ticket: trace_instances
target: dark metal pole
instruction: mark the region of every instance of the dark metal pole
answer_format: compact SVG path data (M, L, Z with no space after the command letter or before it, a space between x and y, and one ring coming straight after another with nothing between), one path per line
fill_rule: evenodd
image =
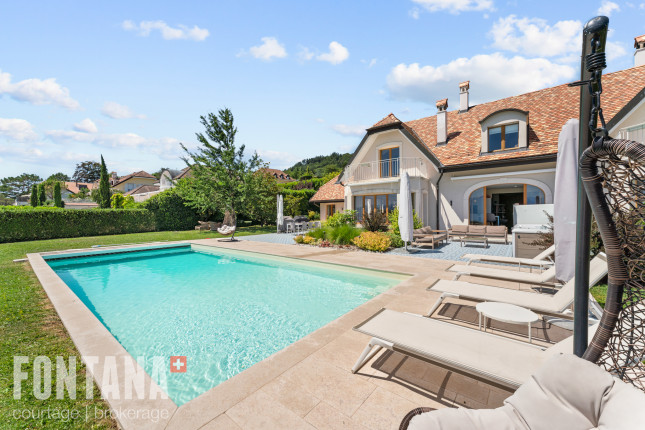
M574 314L574 354L581 358L587 348L588 340L589 276L590 236L591 230L591 211L581 179L578 174L576 238L575 275ZM599 16L588 21L583 30L583 40L581 64L581 82L591 79L591 72L586 69L585 58L591 51L591 43L595 35L601 46L596 50L604 52L609 20L603 16ZM579 158L592 141L592 135L589 125L591 117L591 96L588 85L580 86L580 113Z

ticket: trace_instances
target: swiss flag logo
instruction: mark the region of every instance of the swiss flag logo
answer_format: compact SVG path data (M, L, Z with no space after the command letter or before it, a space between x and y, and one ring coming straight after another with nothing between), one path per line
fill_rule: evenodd
M170 359L170 372L173 373L185 373L187 370L187 360L186 356L171 356Z

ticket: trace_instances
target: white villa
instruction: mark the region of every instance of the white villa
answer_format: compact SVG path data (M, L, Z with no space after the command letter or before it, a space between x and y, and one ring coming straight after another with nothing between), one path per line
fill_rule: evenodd
M448 99L437 101L437 115L403 123L392 113L370 127L338 181L344 188L344 198L331 203L340 208L357 210L359 218L367 205L386 212L396 207L401 173L407 171L411 180L413 208L425 224L443 230L457 224L498 224L513 227L513 204L553 204L553 198L558 136L566 121L579 116L579 87L558 86L478 105L469 105L470 83L465 81L459 85L458 109L448 111ZM603 75L602 108L611 136L643 141L645 137L645 65L641 65L645 51L636 38L636 66L622 71ZM322 217L324 211L320 200Z

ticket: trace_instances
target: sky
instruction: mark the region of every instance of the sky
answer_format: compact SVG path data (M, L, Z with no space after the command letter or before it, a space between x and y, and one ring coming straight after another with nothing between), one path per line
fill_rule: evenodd
M58 171L72 175L77 162L105 158L109 170L124 175L141 169L153 173L162 167L183 168L181 142L193 149L196 145L195 133L204 131L199 117L226 107L232 110L238 130L236 143L245 145L249 153L255 151L274 168L285 168L302 159L334 152L353 152L367 128L391 112L404 121L436 114L435 101L448 97L450 111L458 106L458 83L470 79L471 105L577 80L579 76L582 25L599 13L610 17L607 73L633 66L633 38L645 33L645 1L454 0L346 1L229 1L179 2L135 1L87 2L62 0L55 2L3 1L0 52L0 178L27 172L46 177Z

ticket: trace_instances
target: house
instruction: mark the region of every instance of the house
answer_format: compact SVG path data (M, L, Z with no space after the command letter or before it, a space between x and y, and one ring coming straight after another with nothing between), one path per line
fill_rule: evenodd
M282 171L277 169L268 168L264 168L260 170L264 170L270 174L276 179L278 183L283 183L295 181L288 174Z
M67 201L71 199L73 194L77 194L83 190L87 190L89 195L97 185L96 183L85 183L73 181L65 181L64 184L64 188L61 189L61 196L63 201Z
M152 175L144 171L138 171L122 177L118 177L114 171L112 174L110 180L110 188L115 191L119 191L123 193L126 193L135 189L143 185L154 185L158 180Z
M167 169L161 172L160 179L153 184L141 185L125 193L126 196L132 195L135 201L136 202L141 202L148 199L154 195L171 188L175 185L176 181L182 178L189 177L191 176L190 169L191 168L187 167L181 170L177 170Z
M558 136L565 123L572 118L578 118L580 87L569 87L565 84L474 106L469 105L470 82L459 84L459 109L448 110L448 98L437 101L437 115L405 122L390 114L369 128L338 181L344 188L343 208L356 210L359 220L368 206L387 212L397 206L401 174L407 171L410 177L413 207L425 225L445 229L456 224L475 224L498 223L510 227L514 225L513 206L517 204L532 204L553 203ZM610 135L643 141L645 134L645 64L603 76L602 107ZM636 65L645 63L645 38L636 38Z
M332 179L321 186L315 194L311 197L310 202L320 206L320 220L325 221L330 216L340 211L343 211L345 207L345 189L342 184L338 183L339 176L337 176Z

